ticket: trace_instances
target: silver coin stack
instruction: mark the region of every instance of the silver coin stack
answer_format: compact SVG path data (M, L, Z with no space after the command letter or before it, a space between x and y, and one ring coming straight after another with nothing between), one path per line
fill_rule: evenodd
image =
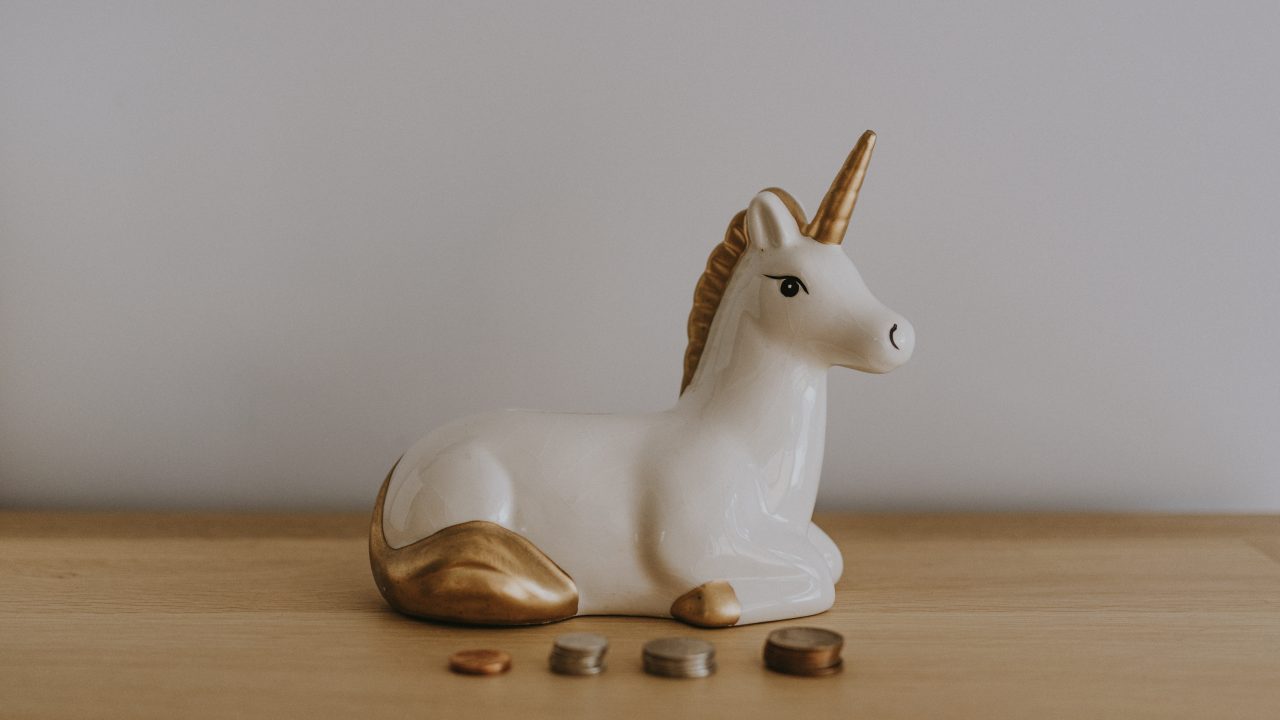
M608 648L608 642L605 637L592 633L571 633L557 636L549 657L549 666L553 672L566 675L597 675L605 669L604 658Z
M650 641L643 647L643 665L647 673L660 676L680 678L697 678L706 677L714 673L716 668L715 649L710 643L697 639L681 637L672 637Z

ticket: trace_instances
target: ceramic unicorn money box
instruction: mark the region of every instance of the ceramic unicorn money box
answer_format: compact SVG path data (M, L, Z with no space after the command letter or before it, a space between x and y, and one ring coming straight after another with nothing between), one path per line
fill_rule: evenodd
M828 369L833 365L882 374L904 363L913 354L913 326L875 299L841 245L876 139L870 130L861 137L810 221L792 196L776 187L761 191L730 223L723 241L714 248L694 292L681 392L673 408L650 414L616 415L505 411L468 417L439 428L412 446L391 469L379 492L371 526L370 556L377 587L393 608L409 615L454 622L495 625L535 624L597 614L672 617L697 626L718 627L794 618L830 609L843 563L838 547L812 520L824 449Z

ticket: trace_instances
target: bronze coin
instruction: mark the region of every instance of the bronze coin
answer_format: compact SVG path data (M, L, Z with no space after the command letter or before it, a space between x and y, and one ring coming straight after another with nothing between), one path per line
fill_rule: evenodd
M764 650L764 663L770 670L791 675L818 676L832 675L840 671L842 664L840 654L844 639L837 633L820 628L792 627L772 632L768 637Z
M811 627L789 627L771 632L767 639L769 644L785 651L803 652L824 651L833 651L837 652L843 647L843 637L838 633L826 629Z
M511 656L504 651L487 649L475 649L455 652L449 658L449 665L451 670L458 673L472 675L496 675L508 671L511 666Z

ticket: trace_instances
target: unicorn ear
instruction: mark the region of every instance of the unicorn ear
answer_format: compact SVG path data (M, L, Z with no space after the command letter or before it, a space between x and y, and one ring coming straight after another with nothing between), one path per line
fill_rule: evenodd
M801 231L793 214L781 197L770 190L760 192L754 197L747 210L747 229L750 242L759 249L776 248L792 244L801 237Z

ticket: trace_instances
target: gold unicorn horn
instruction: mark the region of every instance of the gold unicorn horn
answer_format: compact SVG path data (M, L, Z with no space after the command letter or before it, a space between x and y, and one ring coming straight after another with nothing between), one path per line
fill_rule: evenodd
M815 213L813 220L805 227L804 234L824 244L842 244L866 171L876 139L875 133L868 129L861 137L835 178L829 190Z

